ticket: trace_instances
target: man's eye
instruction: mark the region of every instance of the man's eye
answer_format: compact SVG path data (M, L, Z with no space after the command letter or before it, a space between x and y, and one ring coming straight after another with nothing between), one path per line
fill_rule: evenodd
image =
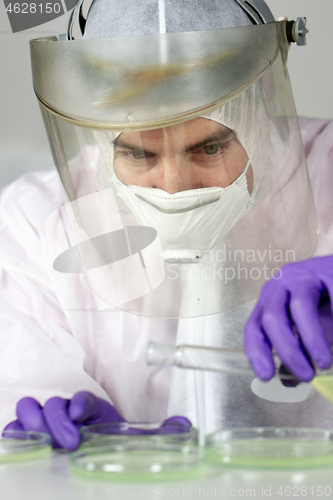
M146 155L144 151L129 151L129 156L137 160L141 160L146 158Z
M139 160L145 159L147 155L146 154L144 151L127 150L123 150L121 151L120 152L120 156L125 157L132 159Z
M203 148L202 149L205 154L209 155L213 155L219 152L220 148L221 147L217 144L208 144L210 145L203 146Z

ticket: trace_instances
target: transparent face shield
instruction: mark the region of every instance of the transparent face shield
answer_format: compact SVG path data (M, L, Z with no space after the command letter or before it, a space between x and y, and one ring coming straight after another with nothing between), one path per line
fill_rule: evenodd
M51 146L60 177L66 203L61 210L61 218L69 243L55 259L53 265L56 271L66 273L82 272L94 293L105 303L132 313L156 317L194 317L230 310L256 299L263 283L273 276L279 277L279 269L284 263L312 256L316 243L316 220L298 125L286 65L287 44L283 22L265 25L187 33L117 39L62 42L48 39L31 41L35 92L39 98Z

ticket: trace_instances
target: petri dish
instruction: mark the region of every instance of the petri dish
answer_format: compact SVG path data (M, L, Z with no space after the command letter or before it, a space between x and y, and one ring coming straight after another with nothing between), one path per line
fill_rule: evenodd
M3 432L3 436L0 440L0 463L4 463L21 461L32 460L47 457L50 453L52 448L51 443L51 436L41 432L18 430L7 430Z
M298 428L287 428L259 427L257 428L238 428L218 431L207 436L207 458L210 464L220 465L228 467L239 467L269 469L312 468L316 467L333 466L333 431L322 429Z
M131 423L124 422L111 424L100 424L83 427L80 431L82 435L82 444L78 450L70 454L70 467L73 474L90 479L96 479L116 481L142 481L179 480L189 477L193 477L204 472L205 467L202 455L202 451L198 445L198 431L191 427L181 424L141 423Z

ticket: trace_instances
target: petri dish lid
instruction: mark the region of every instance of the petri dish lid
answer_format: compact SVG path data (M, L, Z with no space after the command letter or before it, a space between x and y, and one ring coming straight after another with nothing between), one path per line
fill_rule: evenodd
M51 445L51 436L47 434L35 431L13 430L7 430L3 432L3 436L0 440L0 463L4 463L37 459L45 457L49 455L52 448Z
M169 424L165 426L160 423L131 423L123 422L112 424L101 424L83 427L80 431L83 438L83 442L79 449L70 455L70 469L73 474L90 479L117 481L143 481L147 482L165 480L180 480L201 474L205 469L202 452L198 445L198 431L191 426L179 424Z
M333 431L322 429L277 427L260 427L256 428L238 428L218 431L207 436L207 457L210 464L234 467L240 467L266 469L288 469L311 468L329 466L333 466Z
M165 421L161 423L141 422L115 422L89 425L85 426L80 429L80 433L84 441L101 438L102 436L103 440L109 438L113 441L116 437L123 436L127 437L132 436L138 436L142 437L147 436L169 436L178 441L183 440L190 440L194 442L198 440L198 431L188 423L174 422Z

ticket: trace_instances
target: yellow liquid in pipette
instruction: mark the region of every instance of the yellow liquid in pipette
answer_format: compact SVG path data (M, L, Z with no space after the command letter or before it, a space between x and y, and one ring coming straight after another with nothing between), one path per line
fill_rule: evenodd
M319 376L321 377L316 377L312 380L312 384L319 393L331 402L333 403L333 376Z

